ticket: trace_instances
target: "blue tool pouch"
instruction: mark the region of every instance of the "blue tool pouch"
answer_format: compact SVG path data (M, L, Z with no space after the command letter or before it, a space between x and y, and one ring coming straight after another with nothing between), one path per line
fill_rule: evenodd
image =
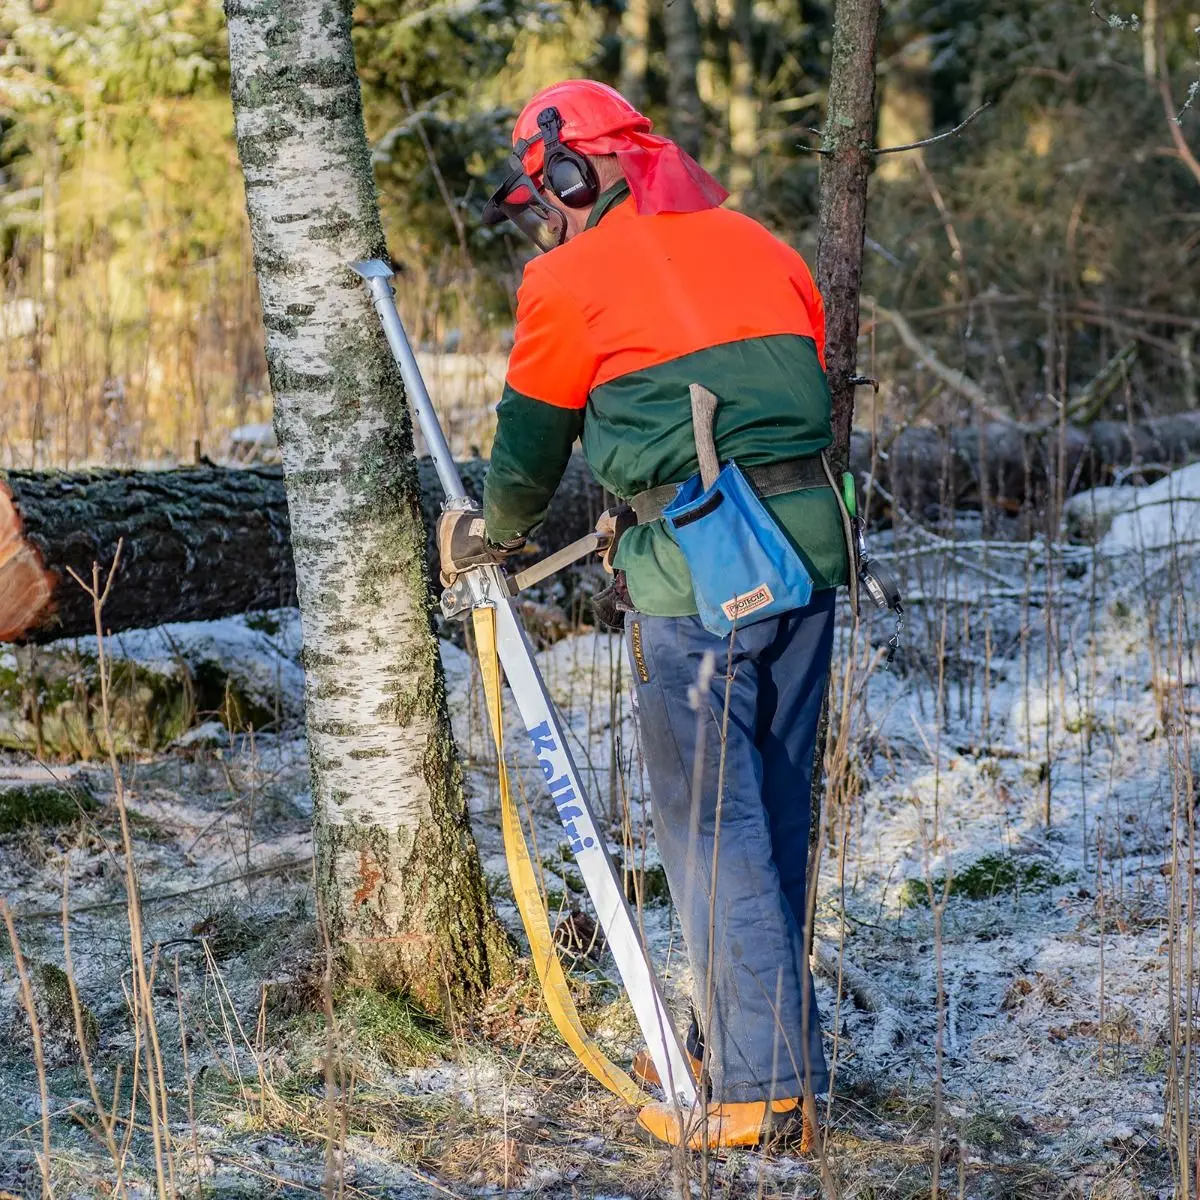
M813 580L805 564L735 463L728 463L718 471L711 426L717 398L693 384L693 420L701 471L681 484L662 516L688 563L699 615L707 631L726 637L736 626L750 624L806 605L812 596Z

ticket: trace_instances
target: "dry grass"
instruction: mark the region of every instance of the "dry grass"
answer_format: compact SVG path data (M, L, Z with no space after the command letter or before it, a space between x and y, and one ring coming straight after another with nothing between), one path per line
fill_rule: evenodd
M13 897L9 936L19 1004L38 1028L29 963L59 955L38 911L58 926L70 989L68 1031L82 1058L69 1070L32 1059L0 1086L1 1185L16 1194L83 1191L170 1196L229 1191L378 1195L414 1189L461 1196L482 1188L562 1195L682 1195L693 1184L711 1196L975 1197L1196 1196L1195 945L1194 615L1184 573L1161 575L1150 561L1118 597L1080 590L1068 581L1090 550L985 539L977 527L927 532L897 512L891 547L916 601L898 677L881 672L884 631L863 626L845 640L835 675L821 848L827 864L810 908L818 936L837 952L825 1015L836 1082L818 1162L737 1153L696 1164L637 1141L629 1112L599 1090L560 1050L529 973L456 1028L439 1027L391 998L337 991L305 872L260 876L262 844L283 841L280 795L303 788L303 768L248 739L243 750L190 761L171 755L135 766L141 785L173 777L180 800L211 799L203 818L163 830L139 823L130 763L116 760L105 716L97 735L108 761L114 822L23 835L21 857L64 880L51 907ZM1097 989L1035 967L1015 972L996 998L998 1028L1029 1022L1064 1070L1119 1090L1130 1076L1162 1077L1164 1104L1157 1132L1140 1125L1098 1153L1070 1126L998 1101L969 1077L982 1060L963 1033L966 951L1039 903L1026 874L969 900L955 858L964 807L955 782L968 769L979 782L972 804L995 807L1004 852L1035 838L1056 853L1070 837L1084 869L1050 893L1076 924L1059 938L1094 946ZM586 775L630 861L649 871L644 794L620 655L596 641L584 662L555 682L586 756ZM1165 748L1160 791L1149 785L1136 811L1120 781L1130 767L1128 719L1116 712L1114 629L1127 619L1151 666L1143 711L1153 730L1137 744ZM892 786L907 788L923 906L905 907L877 861L898 848L871 844ZM916 1014L906 1036L923 1041L881 1066L868 1049L886 1014L866 1012L849 983L874 977L912 992L882 1000ZM585 1022L625 1054L637 1039L611 985L582 956L573 966ZM1162 950L1146 957L1147 981L1168 977L1158 1026L1118 994L1123 946L1158 937ZM120 907L100 915L77 903L79 859L103 862ZM545 824L541 857L551 906L567 912L580 898ZM466 704L468 764L482 780L491 761L481 709ZM666 955L680 952L661 903L646 897L641 916ZM1016 579L1011 600L971 585L991 571ZM106 1006L100 1052L89 1050L86 1008ZM166 860L209 890L197 896L163 874ZM1116 612L1138 589L1163 593L1161 604ZM902 972L886 956L896 946L913 955ZM219 853L228 859L218 872L196 862ZM87 583L103 608L100 576Z

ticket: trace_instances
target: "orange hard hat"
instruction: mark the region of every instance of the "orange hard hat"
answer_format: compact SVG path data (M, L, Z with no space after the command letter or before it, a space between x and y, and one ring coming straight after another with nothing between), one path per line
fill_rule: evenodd
M591 157L616 155L639 214L692 212L719 206L729 194L694 159L668 138L652 133L653 123L614 88L594 80L567 80L549 86L530 99L517 118L513 133L516 166L494 198L493 218L512 217L512 211L501 212L500 197L509 196L508 210L513 210L512 196L524 205L543 184L537 180L545 158L544 131L538 118L554 113L558 142L577 154ZM525 183L514 191L523 167Z
M649 133L653 126L651 120L639 111L614 88L593 80L566 80L545 88L528 101L518 117L513 132L513 143L516 148L523 142L533 142L524 150L523 161L527 171L533 176L542 168L543 146L541 139L534 140L539 131L538 115L549 107L557 109L562 122L559 135L563 143L583 153L603 154L611 152L607 145L592 146L587 143L624 133Z

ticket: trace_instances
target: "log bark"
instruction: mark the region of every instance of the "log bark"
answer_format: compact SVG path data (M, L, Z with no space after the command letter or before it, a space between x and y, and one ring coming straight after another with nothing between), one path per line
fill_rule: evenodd
M287 509L280 469L231 470L201 467L165 472L12 472L0 476L0 641L46 641L56 637L88 635L95 629L91 600L70 576L71 570L90 583L93 562L108 566L123 541L120 573L105 608L105 622L113 631L174 621L213 619L255 609L296 604Z
M233 110L266 334L266 353L292 530L292 546L305 643L306 717L311 767L318 901L344 979L408 994L427 1009L462 1018L489 988L511 975L511 948L488 899L469 820L447 709L443 676L431 619L423 526L410 422L401 380L365 289L346 264L387 255L365 133L351 34L350 6L318 0L226 0Z
M287 503L281 467L245 469L193 468L159 472L10 473L0 476L0 641L39 642L92 633L91 603L68 575L67 567L89 579L92 562L111 562L118 538L125 539L121 568L105 612L111 632L175 621L214 619L245 611L296 603ZM1013 514L1023 508L1038 512L1054 491L1059 460L1058 433L999 422L980 428L915 427L877 440L859 431L852 436L850 465L865 492L870 484L873 516L885 519L898 509L918 519L934 519L949 508L978 508L985 502ZM1200 413L1185 413L1135 422L1100 421L1086 427L1067 426L1063 435L1064 496L1128 476L1147 479L1200 458ZM574 455L544 522L517 563L523 566L585 535L611 500L595 482L581 456ZM443 499L432 461L425 457L417 462L427 570L435 591L437 565L432 529ZM484 459L458 463L469 493L480 498L488 464Z
M67 567L89 579L92 562L111 562L118 538L124 538L123 563L104 614L111 632L175 621L211 619L295 602L295 583L283 470L277 466L248 469L194 468L157 472L10 473L0 477L0 641L39 642L92 633L91 603L68 575ZM950 508L979 508L984 502L1008 512L1039 511L1054 491L1059 460L1058 433L996 422L981 429L916 427L877 440L857 431L852 438L850 464L864 491L870 490L873 516L885 519L898 509L918 519L934 519ZM1067 426L1063 436L1064 496L1129 475L1136 481L1200 459L1200 413L1185 413L1135 422L1100 421L1086 427ZM595 482L581 456L573 456L544 523L517 564L524 565L587 534L610 499ZM428 577L437 589L433 526L443 496L431 459L417 461ZM458 463L469 493L481 497L487 460L473 459Z
M115 471L0 473L0 642L36 643L91 634L95 627L89 598L70 576L71 569L90 582L92 563L110 564L119 540L123 540L121 564L105 609L106 627L112 632L179 621L204 620L297 603L284 470L276 465L246 469L202 467L152 472ZM580 456L573 457L544 524L534 535L519 562L525 564L586 534L605 505L604 495ZM444 498L431 459L417 461L427 569L433 589L438 587L433 527ZM469 492L481 498L487 460L475 459L458 463Z
M1088 426L1065 426L1060 438L1059 429L1031 428L1007 422L991 422L981 427L913 427L892 438L883 437L873 453L870 437L855 433L852 448L852 467L861 483L873 478L889 495L874 495L871 509L876 516L895 507L920 520L930 520L951 509L988 507L1012 514L1025 510L1040 513L1058 490L1061 461L1061 493L1064 497L1091 487L1111 484L1123 476L1146 480L1200 458L1200 413L1181 413L1134 422L1098 421Z

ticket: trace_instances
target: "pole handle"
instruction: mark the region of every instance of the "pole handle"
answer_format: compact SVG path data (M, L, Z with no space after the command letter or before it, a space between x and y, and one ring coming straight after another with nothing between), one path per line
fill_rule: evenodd
M393 356L401 372L407 396L445 493L447 507L469 500L397 310L391 280L393 273L391 266L381 258L349 263L350 268L367 283Z

